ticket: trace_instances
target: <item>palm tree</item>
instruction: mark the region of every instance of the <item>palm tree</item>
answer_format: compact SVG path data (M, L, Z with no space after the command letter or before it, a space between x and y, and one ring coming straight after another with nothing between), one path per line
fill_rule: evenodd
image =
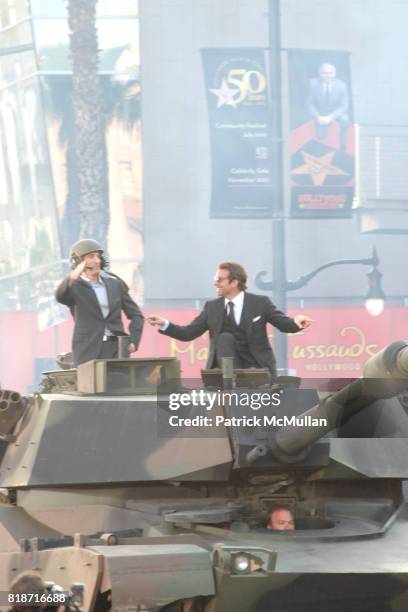
M75 152L79 194L79 215L80 237L91 237L99 241L105 249L109 223L108 188L108 177L104 118L102 112L99 75L98 77L98 46L96 24L96 0L68 0L67 6L70 35L70 52L72 65L73 103L75 134Z

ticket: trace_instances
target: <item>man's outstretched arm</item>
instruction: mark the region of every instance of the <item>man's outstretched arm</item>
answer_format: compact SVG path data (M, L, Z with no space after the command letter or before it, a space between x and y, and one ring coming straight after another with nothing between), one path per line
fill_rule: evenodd
M295 333L310 326L313 322L313 319L305 315L296 315L293 319L284 313L276 308L269 298L266 298L266 320L282 332L291 333Z
M183 326L174 324L158 316L153 316L147 317L147 320L151 325L159 328L159 332L170 337L183 341L190 341L204 334L208 329L207 317L204 309L190 324Z

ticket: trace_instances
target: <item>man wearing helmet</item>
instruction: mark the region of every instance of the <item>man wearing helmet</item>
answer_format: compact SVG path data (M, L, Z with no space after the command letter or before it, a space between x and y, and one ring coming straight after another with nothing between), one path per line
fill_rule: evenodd
M141 311L129 294L127 285L120 278L105 271L107 263L103 255L103 249L97 241L90 239L81 239L72 246L70 254L72 271L59 285L56 292L57 301L69 307L75 322L72 342L73 362L75 366L93 359L116 357L118 350L118 336L125 335L121 317L122 310L130 321L129 330L130 339L129 354L136 351L140 340L144 322Z

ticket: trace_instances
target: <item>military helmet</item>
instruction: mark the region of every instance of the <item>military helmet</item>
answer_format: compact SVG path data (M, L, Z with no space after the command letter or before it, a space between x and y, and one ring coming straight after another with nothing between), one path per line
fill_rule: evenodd
M90 239L81 239L72 245L70 252L70 258L80 258L92 252L98 251L102 253L103 251L102 247L96 240Z

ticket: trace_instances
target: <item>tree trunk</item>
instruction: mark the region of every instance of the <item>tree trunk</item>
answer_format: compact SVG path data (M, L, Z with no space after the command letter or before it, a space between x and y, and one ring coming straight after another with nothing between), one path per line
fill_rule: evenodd
M104 121L102 111L100 87L98 71L98 48L96 24L96 0L68 0L68 23L70 31L70 50L72 65L73 103L75 131L75 146L79 191L80 236L97 239L105 249L109 223L108 184L108 176Z

